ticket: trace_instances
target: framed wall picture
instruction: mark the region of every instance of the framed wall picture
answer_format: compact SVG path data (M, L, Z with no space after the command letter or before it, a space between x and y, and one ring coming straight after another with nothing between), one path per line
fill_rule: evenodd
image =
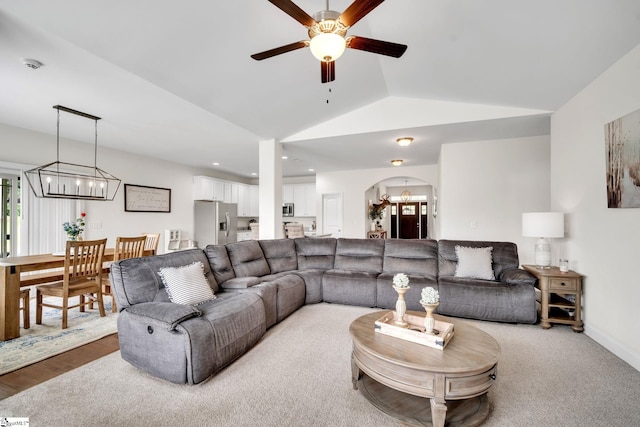
M167 213L171 212L171 189L145 186L128 184L124 184L125 212L162 212Z
M640 110L636 110L605 125L606 169L606 184L608 208L640 208Z

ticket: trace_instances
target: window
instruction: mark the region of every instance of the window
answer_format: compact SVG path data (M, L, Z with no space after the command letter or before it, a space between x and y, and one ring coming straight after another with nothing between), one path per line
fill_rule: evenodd
M0 174L0 194L2 202L2 214L0 220L0 258L4 258L18 253L18 241L20 225L20 178L16 175Z

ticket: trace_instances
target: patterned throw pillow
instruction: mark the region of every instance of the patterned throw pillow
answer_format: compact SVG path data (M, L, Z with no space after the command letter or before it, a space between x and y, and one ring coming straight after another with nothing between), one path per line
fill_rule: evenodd
M466 278L472 278L488 280L495 280L492 264L492 253L493 247L486 247L476 248L460 246L455 246L455 250L458 261L455 273L455 277Z
M180 304L189 305L197 305L216 298L204 274L204 267L202 262L198 261L189 265L180 267L165 267L160 269L158 273L163 282L170 301Z

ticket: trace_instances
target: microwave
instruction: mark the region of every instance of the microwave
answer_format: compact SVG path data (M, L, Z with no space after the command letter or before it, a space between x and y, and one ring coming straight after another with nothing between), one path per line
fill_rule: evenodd
M294 204L292 203L284 203L282 209L282 216L285 217L293 217L294 215Z

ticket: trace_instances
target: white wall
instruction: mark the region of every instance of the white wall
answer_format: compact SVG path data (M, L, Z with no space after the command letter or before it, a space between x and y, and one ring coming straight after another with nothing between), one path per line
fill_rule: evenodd
M365 231L369 229L370 220L367 215L367 210L363 202L367 190L380 181L398 176L404 176L421 179L428 185L437 186L437 166L433 165L408 167L371 169L320 173L316 174L316 198L318 230L322 230L322 194L342 194L343 200L343 237L352 238L365 238Z
M440 238L447 239L509 241L518 245L521 264L532 263L535 239L522 237L521 218L523 212L549 210L549 136L514 139L444 144L440 156L440 186L438 190L438 217L440 228Z
M608 209L606 196L604 128L605 124L640 108L640 44L560 109L552 116L551 139L551 207L566 213L568 236L564 250L572 268L584 275L584 309L585 333L590 336L640 371L640 319L638 305L640 301L640 279L638 275L638 246L640 242L640 209Z
M102 147L98 143L98 166L122 180L122 184L113 202L84 202L84 209L87 214L88 226L92 223L101 223L101 228L87 228L84 234L87 239L108 237L108 244L113 245L117 236L138 235L143 232L161 232L160 252L163 247L164 229L182 229L184 239L193 239L193 203L192 176L197 175L211 175L210 171L205 171L178 164L138 156ZM0 124L0 161L25 164L36 167L56 160L56 142L53 136ZM171 189L171 213L141 213L124 211L124 183L159 187ZM93 143L83 143L61 139L60 161L93 165ZM64 233L61 223L60 228L54 232ZM24 191L31 191L25 181Z

